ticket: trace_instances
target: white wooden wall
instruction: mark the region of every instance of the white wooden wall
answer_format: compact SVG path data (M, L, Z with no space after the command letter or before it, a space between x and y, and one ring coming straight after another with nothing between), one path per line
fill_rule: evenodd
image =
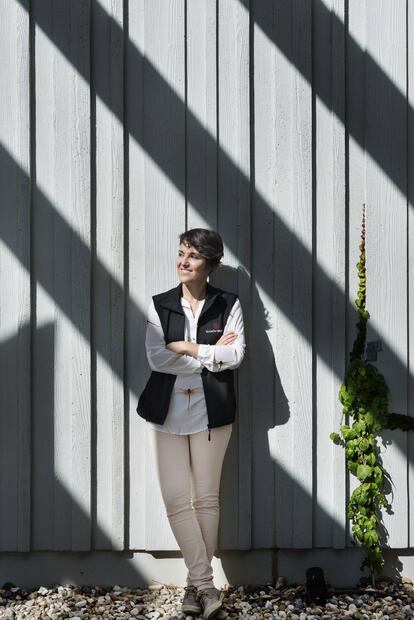
M143 421L134 410L149 373L144 347L146 309L152 295L178 284L174 265L179 232L199 226L217 229L225 240L225 266L212 282L238 292L244 309L249 353L238 373L239 412L223 468L219 547L223 549L352 547L344 505L356 482L347 476L343 451L329 440L329 433L339 427L341 415L338 393L355 333L356 274L362 203L367 204L367 237L369 340L382 340L378 363L389 384L391 411L414 414L413 283L414 0L224 0L0 0L0 332L0 551L178 550L164 511ZM412 547L414 491L414 438L396 431L383 434L382 456L393 481L393 515L384 514L390 548Z

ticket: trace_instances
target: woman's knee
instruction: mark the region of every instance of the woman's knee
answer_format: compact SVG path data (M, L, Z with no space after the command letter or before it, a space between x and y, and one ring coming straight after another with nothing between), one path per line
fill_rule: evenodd
M165 480L160 480L161 493L166 510L168 516L176 514L186 510L191 509L191 495L190 488L183 488L183 486L178 487L175 485L167 485Z
M202 509L206 508L219 510L219 491L215 489L216 490L204 491L206 492L200 491L196 492L193 501L193 505L194 509Z

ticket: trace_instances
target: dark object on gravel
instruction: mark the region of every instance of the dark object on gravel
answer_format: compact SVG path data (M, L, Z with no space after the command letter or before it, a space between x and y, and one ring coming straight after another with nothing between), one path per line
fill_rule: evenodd
M308 606L314 603L321 605L325 605L327 596L327 586L324 577L323 570L319 567L311 567L306 570L306 602Z

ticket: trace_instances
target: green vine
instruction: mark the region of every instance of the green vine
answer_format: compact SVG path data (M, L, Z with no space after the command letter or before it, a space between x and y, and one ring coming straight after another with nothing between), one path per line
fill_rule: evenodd
M345 446L346 467L357 477L361 484L353 492L347 505L347 517L352 520L352 531L356 543L364 547L366 555L361 565L361 571L365 566L369 569L373 586L375 586L375 574L380 574L384 561L381 545L380 527L381 523L381 507L388 508L390 504L385 497L383 489L385 479L389 477L380 460L376 436L384 429L414 430L414 419L407 416L388 412L388 388L385 380L374 365L365 360L367 321L370 315L366 308L366 266L365 243L365 205L363 205L362 225L359 261L356 265L358 271L359 285L356 302L359 316L357 331L344 381L339 390L339 399L343 407L343 414L348 414L353 420L352 425L344 424L340 425L340 434L334 432L329 435L333 442Z

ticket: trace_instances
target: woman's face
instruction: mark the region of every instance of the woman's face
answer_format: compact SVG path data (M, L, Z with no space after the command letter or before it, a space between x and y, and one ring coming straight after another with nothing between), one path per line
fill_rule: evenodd
M200 283L206 281L209 274L209 269L205 259L201 257L195 248L184 243L182 243L179 247L176 264L177 272L181 282L186 283Z

